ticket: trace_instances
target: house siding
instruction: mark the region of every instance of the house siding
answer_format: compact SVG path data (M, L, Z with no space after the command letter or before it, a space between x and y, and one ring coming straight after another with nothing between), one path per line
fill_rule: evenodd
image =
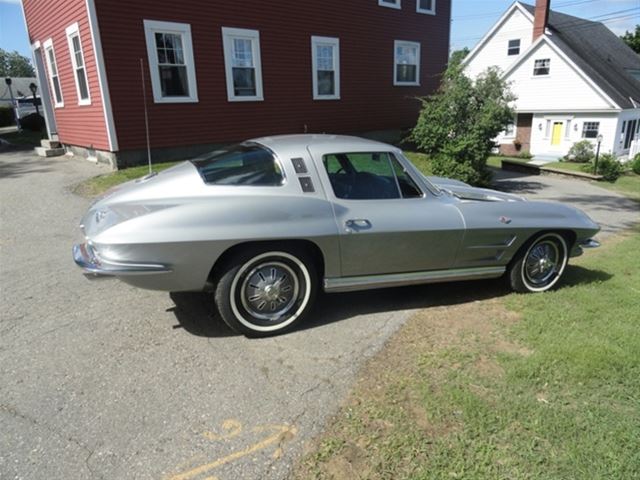
M142 149L145 145L144 105L142 95L140 59L144 61L144 80L146 84L151 146L155 148L230 142L258 136L302 132L350 133L403 128L413 126L421 106L414 97L426 95L436 89L448 58L450 18L450 0L438 0L436 16L417 13L415 0L404 0L401 10L379 7L376 0L329 0L321 3L284 0L277 2L250 0L244 2L192 0L181 4L167 0L121 2L114 0L95 0L112 105L120 150ZM191 26L199 102L170 104L153 103L143 24L144 19L185 23ZM221 27L259 30L263 78L264 102L228 102L227 97ZM311 62L311 39L312 35L340 38L340 100L313 100ZM393 86L394 39L421 42L420 87Z
M85 0L52 0L44 2L39 0L22 0L31 44L37 41L43 43L51 37L55 53L62 93L65 106L54 109L58 135L61 142L67 145L79 146L101 150L109 150L109 143L106 128L91 34ZM84 58L91 101L91 105L79 105L74 75L65 29L77 21ZM46 59L43 59L45 67L47 69ZM46 71L46 78L49 79L49 72Z
M578 110L589 111L615 108L612 104L604 99L578 72L548 45L542 42L532 51L528 55L518 67L506 77L507 81L512 82L512 90L517 95L516 107L518 111L538 112L543 111L574 111ZM533 76L535 59L546 59L550 59L550 74L546 76Z
M467 74L471 77L475 78L490 66L497 66L503 73L511 65L521 57L532 44L532 30L533 26L532 22L521 10L516 8L508 16L503 23L486 42L473 56L468 62L465 69ZM508 56L508 41L520 39L520 55Z

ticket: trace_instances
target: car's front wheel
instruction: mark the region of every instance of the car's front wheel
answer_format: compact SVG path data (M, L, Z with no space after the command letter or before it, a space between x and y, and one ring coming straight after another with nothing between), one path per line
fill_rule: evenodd
M313 261L302 249L285 251L258 249L249 249L236 256L224 265L216 286L215 297L217 306L222 318L230 328L249 337L263 337L282 333L302 321L311 308L316 294L318 279Z
M568 250L566 241L563 236L557 233L543 233L532 240L518 253L511 263L508 272L508 276L512 289L520 293L542 292L550 289L556 285L564 272L568 259Z

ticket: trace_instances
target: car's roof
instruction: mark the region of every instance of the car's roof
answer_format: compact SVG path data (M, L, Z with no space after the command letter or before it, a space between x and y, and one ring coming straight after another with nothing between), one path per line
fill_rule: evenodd
M342 151L346 152L360 150L385 150L396 149L393 146L372 140L362 138L353 136L325 134L293 134L289 135L283 135L263 137L250 140L252 142L259 143L274 150L284 149L288 150L303 149L308 147L337 152Z

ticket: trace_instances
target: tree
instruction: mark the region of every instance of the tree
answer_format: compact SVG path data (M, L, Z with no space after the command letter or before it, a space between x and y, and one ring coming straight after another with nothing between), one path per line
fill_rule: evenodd
M626 31L625 34L620 37L625 43L637 53L640 54L640 25L636 25L635 32Z
M494 138L513 120L515 113L511 105L516 98L496 67L490 68L474 81L465 75L461 66L452 64L446 71L441 86L435 94L421 99L422 107L417 123L412 131L410 139L423 151L432 157L432 173L458 179L476 185L487 185L492 176L486 166L486 162L494 146Z
M449 61L449 65L459 65L467 56L470 52L469 48L467 47L461 48L463 49L453 51L450 56Z
M20 55L17 51L9 52L1 48L0 49L0 77L34 77L35 73L30 61L27 57Z

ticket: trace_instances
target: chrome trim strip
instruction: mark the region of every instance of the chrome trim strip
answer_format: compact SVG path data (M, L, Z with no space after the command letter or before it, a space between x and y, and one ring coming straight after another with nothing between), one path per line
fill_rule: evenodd
M327 292L345 292L379 288L383 288L439 282L469 280L487 278L497 278L504 274L506 267L502 266L495 267L481 267L457 269L377 275L337 278L324 278L324 290Z
M170 273L171 269L164 265L158 264L145 264L125 263L117 262L101 259L97 256L91 245L87 243L74 245L72 250L75 263L83 270L85 275L92 277L111 276L119 276L142 275Z
M596 248L601 246L601 244L597 241L593 239L587 239L579 242L580 247L585 248Z

